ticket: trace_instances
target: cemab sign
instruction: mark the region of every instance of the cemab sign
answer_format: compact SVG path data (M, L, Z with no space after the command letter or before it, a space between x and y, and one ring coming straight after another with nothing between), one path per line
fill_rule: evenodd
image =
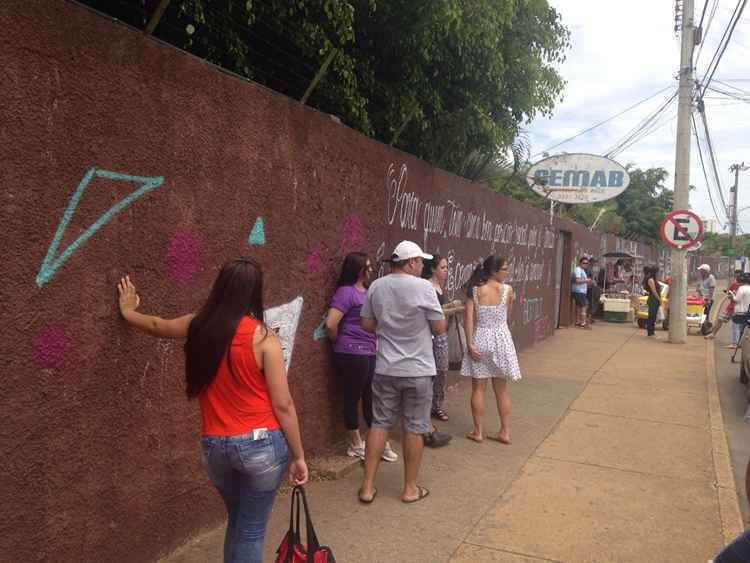
M617 162L602 156L580 153L572 153L549 157L532 165L527 175L527 180L531 188L539 195L561 203L587 203L603 201L617 196L628 187L630 180L627 170Z

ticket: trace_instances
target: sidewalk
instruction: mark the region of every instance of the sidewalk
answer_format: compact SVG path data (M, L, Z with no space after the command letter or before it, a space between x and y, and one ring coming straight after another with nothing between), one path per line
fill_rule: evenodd
M382 465L378 480L378 499L370 506L358 504L356 494L362 472L358 468L339 480L313 483L306 487L320 540L332 546L338 562L379 562L492 561L497 562L580 561L672 561L705 563L742 529L713 370L713 351L700 336L690 336L686 346L669 345L664 339L653 341L630 325L596 324L593 331L564 330L520 356L524 380L512 386L513 412L513 446L486 441L478 445L462 437L471 427L468 403L469 387L465 381L450 393L447 408L452 420L439 427L454 434L454 441L444 449L426 450L419 482L432 490L423 502L407 506L398 501L403 469L401 462ZM203 534L164 560L170 563L220 561L224 528ZM271 561L288 524L288 497L278 498L267 534L265 560ZM488 409L488 430L498 424L494 406Z

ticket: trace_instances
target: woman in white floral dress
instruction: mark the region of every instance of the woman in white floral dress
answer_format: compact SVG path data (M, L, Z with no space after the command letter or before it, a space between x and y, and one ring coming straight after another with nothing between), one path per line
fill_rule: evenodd
M507 380L516 381L522 379L515 348L508 324L508 320L512 307L513 291L510 285L504 283L508 269L506 259L492 254L477 267L467 285L467 295L465 313L465 328L468 352L462 362L461 375L472 378L471 409L475 428L466 437L480 443L484 438L482 421L485 411L485 395L487 381L491 379L500 418L500 428L498 434L491 434L486 437L507 444L511 444L510 427L511 403L507 388Z

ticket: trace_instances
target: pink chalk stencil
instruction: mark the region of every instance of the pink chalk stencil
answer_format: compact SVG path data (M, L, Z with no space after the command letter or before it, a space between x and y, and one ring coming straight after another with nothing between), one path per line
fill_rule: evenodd
M61 327L44 327L37 335L35 342L35 359L41 367L48 369L60 368L64 363L69 344L69 340L64 331Z
M322 263L321 250L319 244L311 251L307 258L307 265L309 273L318 273L322 268Z
M351 250L358 249L362 246L363 240L363 227L361 219L358 214L351 214L345 218L343 226L343 233L342 248L345 250Z
M168 274L171 279L179 283L186 284L192 281L198 269L200 245L200 241L196 235L188 231L177 231L170 242L167 252L167 258Z

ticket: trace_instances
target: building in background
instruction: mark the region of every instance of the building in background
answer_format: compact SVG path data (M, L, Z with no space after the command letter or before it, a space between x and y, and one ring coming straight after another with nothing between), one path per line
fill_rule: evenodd
M703 224L703 229L705 233L717 233L721 232L721 226L718 221L714 218L701 217Z

